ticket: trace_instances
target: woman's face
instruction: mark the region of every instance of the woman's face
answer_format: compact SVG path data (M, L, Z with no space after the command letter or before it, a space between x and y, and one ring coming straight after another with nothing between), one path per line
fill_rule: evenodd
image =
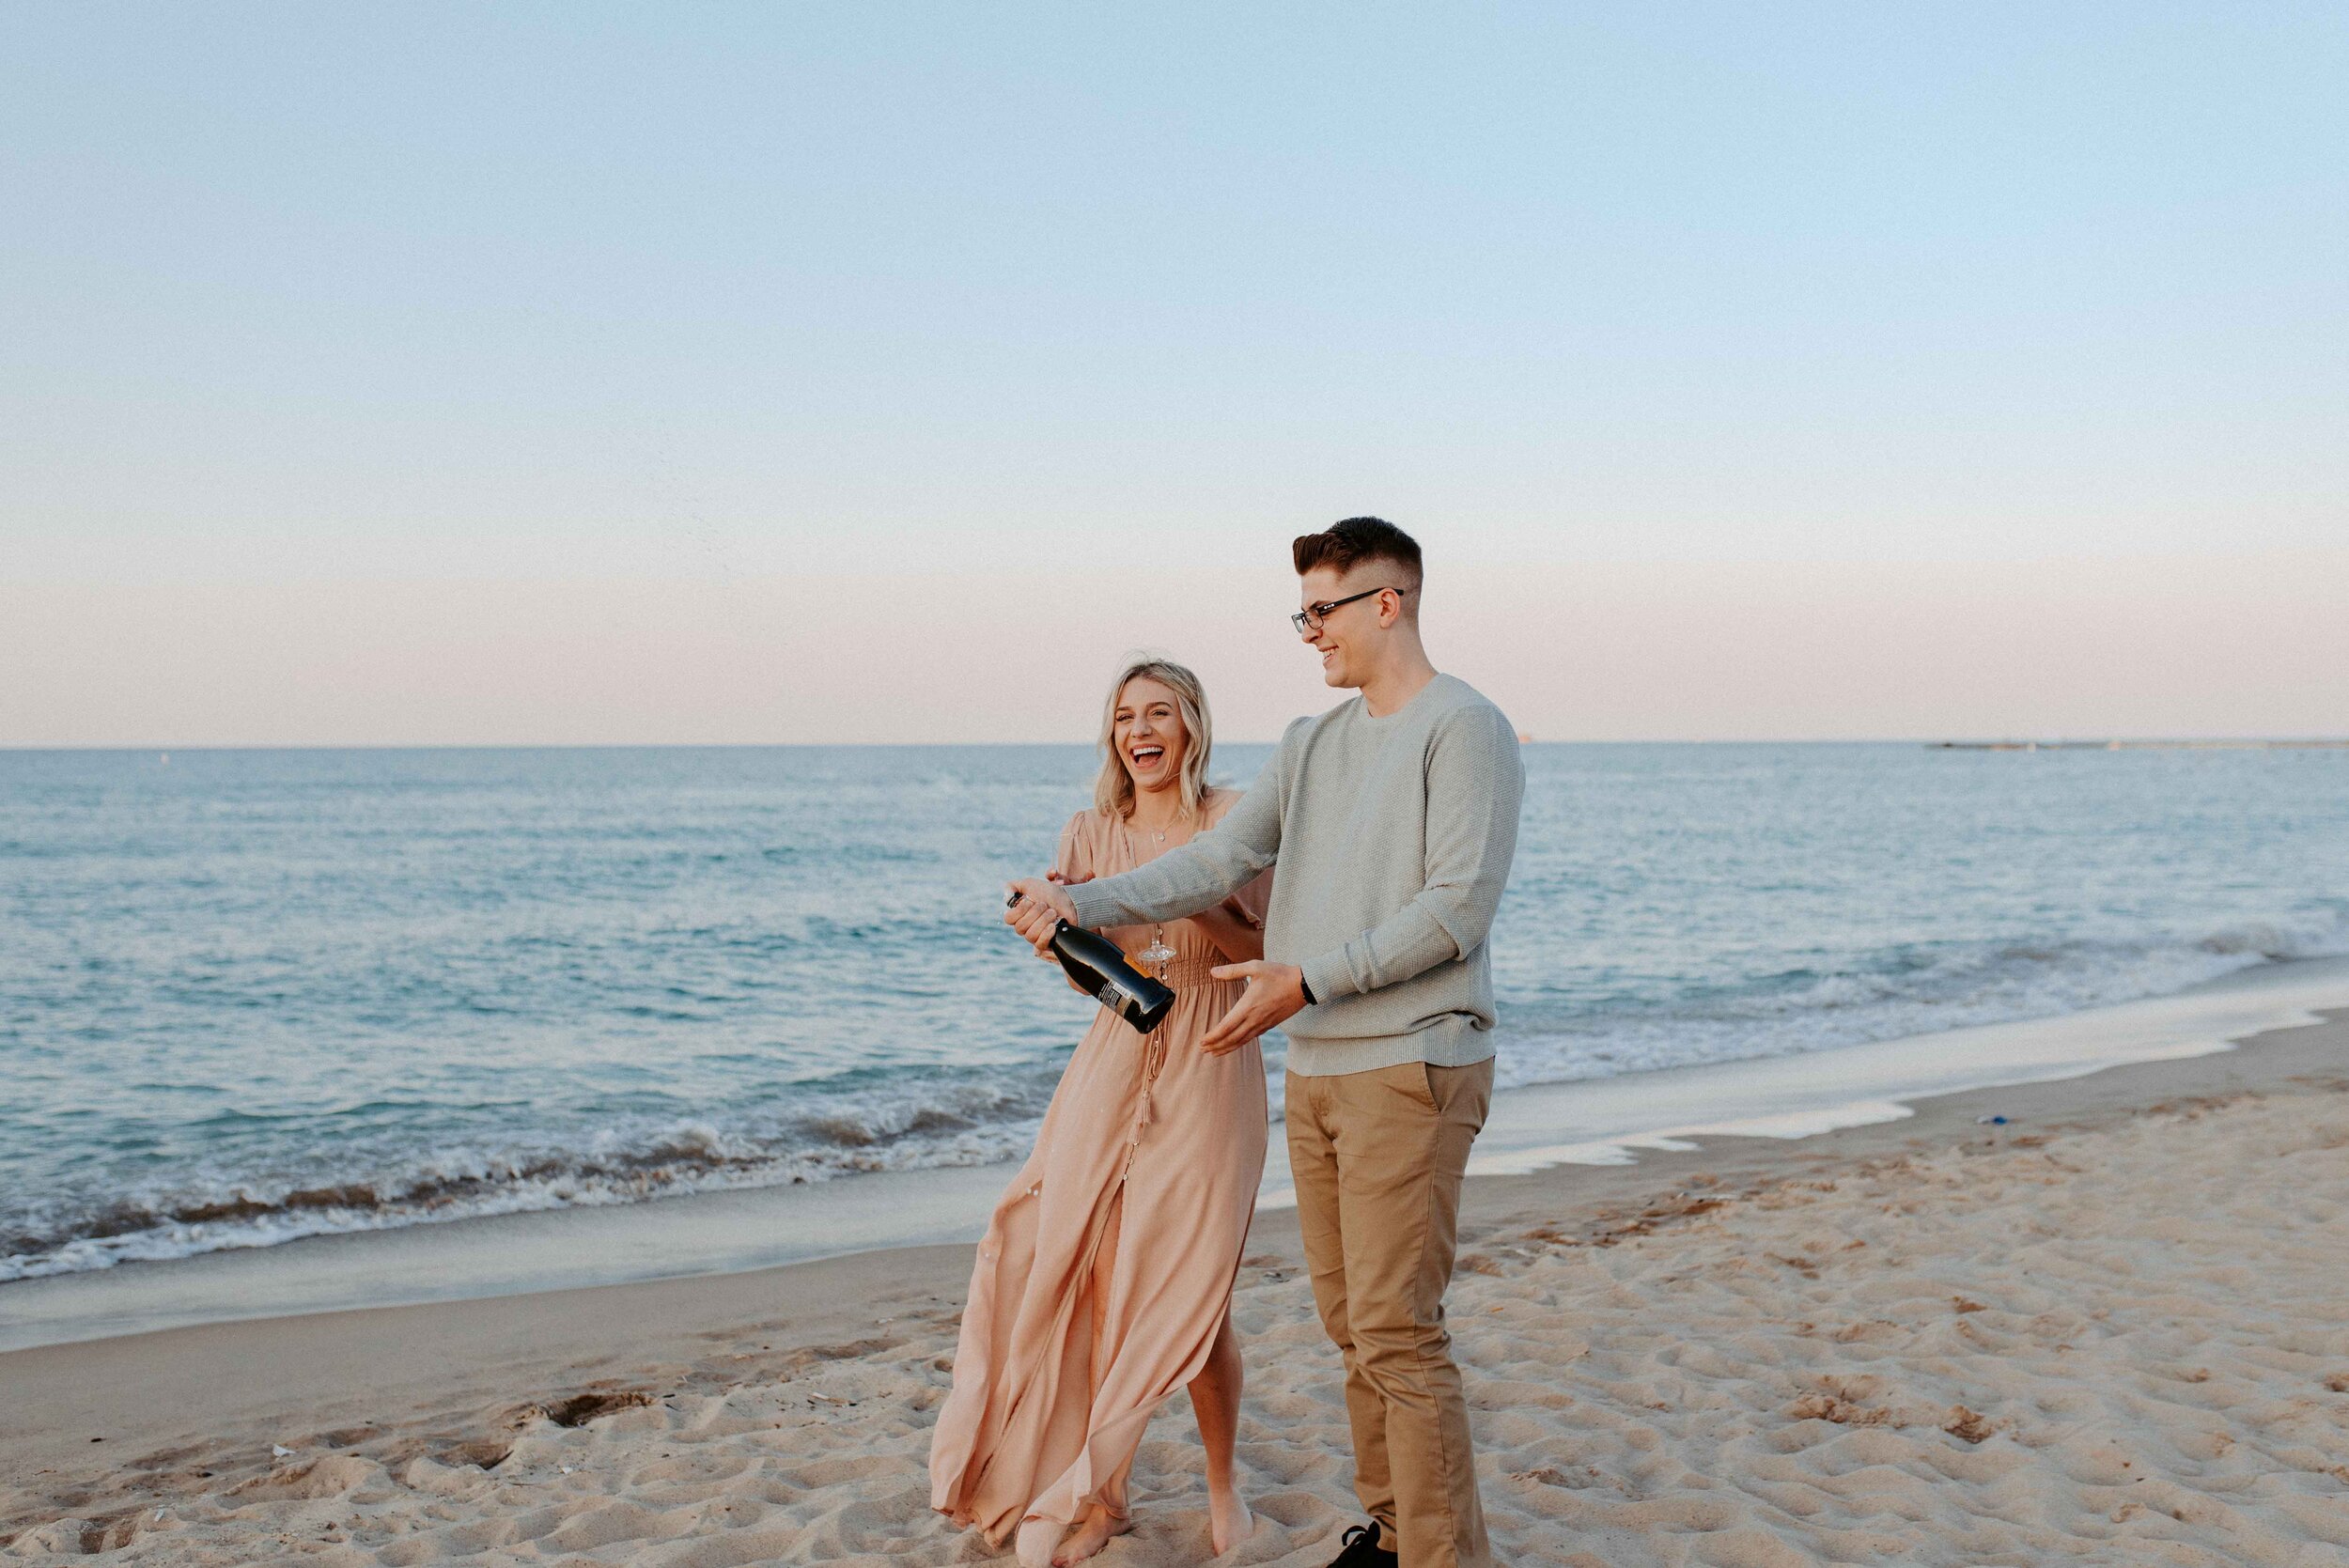
M1190 740L1175 692L1160 682L1142 675L1128 681L1119 694L1113 716L1112 741L1138 791L1159 791L1177 784Z

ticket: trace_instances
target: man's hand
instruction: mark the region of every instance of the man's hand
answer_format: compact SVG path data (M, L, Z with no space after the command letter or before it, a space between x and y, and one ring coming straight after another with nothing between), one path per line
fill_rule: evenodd
M1247 986L1240 998L1200 1041L1200 1049L1210 1055L1223 1055L1252 1041L1303 1009L1301 968L1258 960L1217 966L1208 972L1218 980L1244 979Z
M1034 946L1039 957L1051 959L1051 940L1059 922L1065 920L1076 924L1076 910L1066 893L1052 881L1043 878L1027 878L1007 884L1006 892L1014 898L1003 912L1003 920Z

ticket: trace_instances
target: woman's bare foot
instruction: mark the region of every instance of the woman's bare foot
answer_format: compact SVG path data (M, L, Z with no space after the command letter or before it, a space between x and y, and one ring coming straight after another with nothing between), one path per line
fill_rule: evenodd
M1214 1555L1221 1557L1250 1538L1254 1527L1252 1514L1235 1488L1221 1495L1210 1494L1210 1514L1211 1539Z
M1112 1537L1127 1532L1132 1529L1130 1517L1111 1513L1108 1509L1096 1503L1050 1560L1054 1568L1067 1568L1097 1554Z
M1050 1568L1056 1560L1054 1554L1061 1539L1063 1528L1059 1521L1042 1518L1030 1518L1022 1521L1016 1537L1016 1555L1021 1568Z

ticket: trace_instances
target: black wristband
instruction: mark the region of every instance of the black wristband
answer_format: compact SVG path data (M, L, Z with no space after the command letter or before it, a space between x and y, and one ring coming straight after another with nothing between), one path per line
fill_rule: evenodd
M1306 1005L1316 1005L1317 1001L1300 970L1299 986L1299 991Z

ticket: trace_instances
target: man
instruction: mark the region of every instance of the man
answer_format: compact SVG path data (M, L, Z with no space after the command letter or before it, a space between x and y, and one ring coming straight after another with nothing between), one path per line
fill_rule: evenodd
M1490 1562L1462 1390L1444 1320L1464 1164L1490 1101L1494 1010L1486 937L1513 858L1523 778L1515 733L1501 712L1465 683L1436 672L1419 637L1422 551L1405 532L1377 518L1355 518L1293 542L1303 609L1291 619L1321 659L1327 683L1359 694L1323 715L1292 722L1267 770L1218 828L1128 874L1067 887L1026 879L1005 918L1044 953L1060 918L1086 927L1159 923L1212 907L1277 861L1262 961L1218 967L1215 976L1247 981L1241 999L1201 1043L1205 1050L1229 1050L1278 1025L1287 1024L1286 1129L1309 1270L1323 1326L1344 1355L1359 1495L1374 1524L1348 1530L1336 1568L1467 1568Z

